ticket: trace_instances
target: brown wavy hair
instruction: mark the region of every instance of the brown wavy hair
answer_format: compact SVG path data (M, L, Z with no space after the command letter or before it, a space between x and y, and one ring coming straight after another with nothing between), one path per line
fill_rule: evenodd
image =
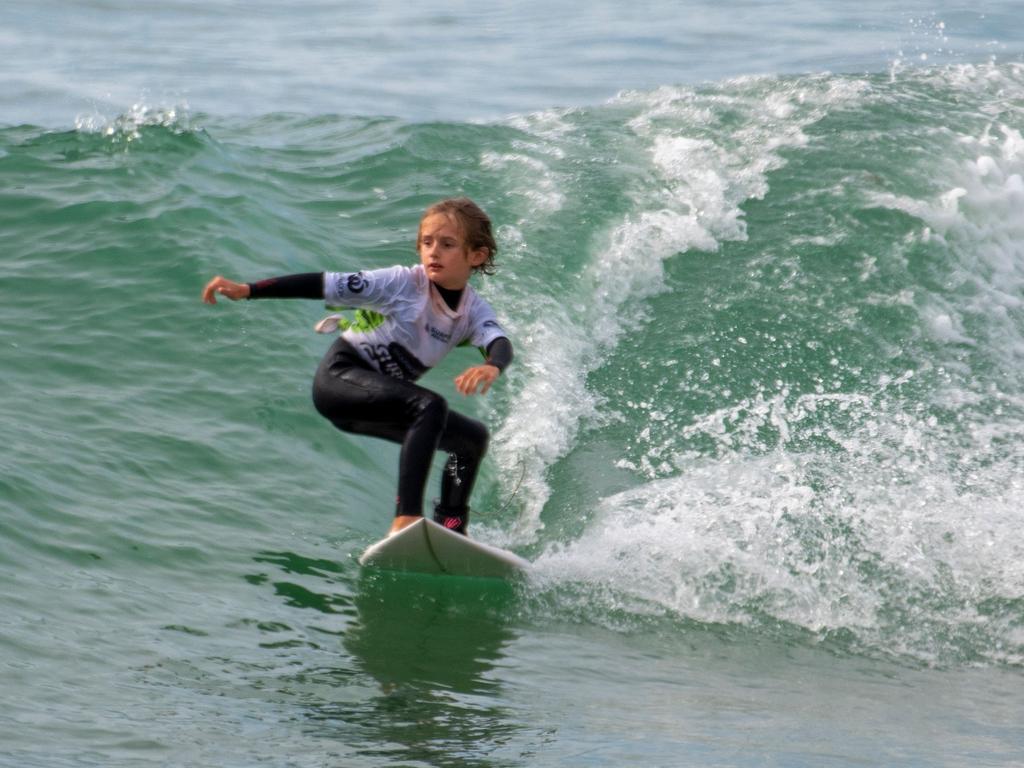
M471 251L487 247L488 253L486 260L480 265L473 267L474 271L489 275L494 274L497 268L495 258L498 248L493 234L491 220L483 210L468 197L446 199L433 204L426 209L421 219L417 235L417 252L419 248L423 220L433 215L441 214L454 221L462 232L467 248Z

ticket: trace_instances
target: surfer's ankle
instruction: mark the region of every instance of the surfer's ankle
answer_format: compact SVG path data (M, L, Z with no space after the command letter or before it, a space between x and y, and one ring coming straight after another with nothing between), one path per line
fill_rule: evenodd
M448 529L465 535L468 524L469 510L469 506L454 507L450 507L437 503L434 508L433 521Z

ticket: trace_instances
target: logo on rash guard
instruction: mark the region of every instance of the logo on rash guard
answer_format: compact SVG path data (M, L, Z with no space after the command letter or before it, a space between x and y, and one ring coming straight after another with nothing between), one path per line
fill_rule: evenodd
M347 279L347 287L349 291L356 294L360 293L365 289L367 282L364 273L361 271L357 273L350 274Z
M424 328L432 338L445 344L449 343L451 339L451 334L443 331L427 323Z

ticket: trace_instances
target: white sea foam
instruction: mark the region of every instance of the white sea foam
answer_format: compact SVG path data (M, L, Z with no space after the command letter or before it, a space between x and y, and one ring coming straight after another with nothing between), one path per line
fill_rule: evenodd
M787 424L779 450L766 455L753 454L726 437L720 423L731 415L694 425L728 448L717 461L680 456L678 473L604 499L578 540L549 546L535 565L540 590L580 584L589 616L615 623L623 612L630 617L670 616L708 623L744 623L776 619L826 638L834 631L854 631L860 644L874 652L909 656L930 663L976 654L998 662L1024 663L1024 644L1013 642L1013 618L996 610L991 618L979 615L977 606L1020 599L1024 592L1024 548L1017 533L1024 524L1023 485L1020 452L1005 447L1024 436L1024 420L1014 418L962 434L918 413L900 411L886 394L894 380L872 397L844 396L798 399L788 406L780 401L746 409L755 428ZM834 441L828 450L793 450L809 428ZM822 406L834 409L834 418L821 419Z
M529 201L535 215L553 213L561 209L565 201L565 195L560 189L558 181L552 174L548 165L541 159L521 152L503 153L486 152L480 161L484 168L503 174L509 186L509 194L521 195Z
M564 159L566 151L563 145L567 140L571 143L572 124L569 119L574 110L547 110L542 112L509 118L508 125L522 132L523 138L511 141L511 151L489 151L482 154L481 164L484 168L501 174L503 187L507 194L524 198L528 203L522 214L524 221L542 219L561 210L565 202L566 178L552 168L552 164Z
M663 262L680 253L716 251L722 241L747 237L741 204L768 192L767 173L783 165L780 149L802 146L807 140L803 128L823 117L831 107L855 100L864 90L861 81L822 77L787 81L770 78L744 78L714 89L662 88L650 93L623 93L605 108L620 119L632 144L619 150L646 166L636 169L641 181L631 191L631 210L622 220L603 223L607 236L593 245L574 294L543 304L535 322L517 329L522 367L527 372L511 410L516 415L495 435L494 454L509 476L519 475L511 469L526 464L527 472L518 525L510 541L532 541L542 528L541 513L551 493L545 476L550 466L572 448L582 422L599 414L599 403L586 387L587 376L599 366L621 337L643 314L641 300L663 290ZM558 142L569 159L590 151L586 140L566 119L545 119L537 126L526 121L520 127L538 132L546 142ZM551 199L546 188L551 177L543 172L533 186L536 199ZM485 159L492 164L513 162L510 155ZM532 160L532 171L544 171Z
M75 129L82 132L96 133L130 142L139 139L143 128L156 126L170 128L178 132L189 131L191 119L188 105L184 103L169 107L163 106L153 106L142 102L134 103L126 112L111 118L96 113L77 115L75 122Z
M961 135L956 143L963 154L943 162L947 186L930 197L917 198L904 195L874 194L870 198L875 205L905 212L922 221L921 240L944 244L955 258L947 283L961 297L955 306L940 296L923 296L919 301L924 328L938 341L953 344L974 344L983 340L987 348L999 351L995 357L1008 369L1018 369L1024 357L1024 203L1024 140L1019 130L1004 124L984 129L980 135Z
M926 663L1024 663L1018 604L1024 597L1024 547L1017 532L1024 526L1024 312L1024 136L1004 119L980 125L975 115L954 133L944 129L930 137L947 151L922 155L920 173L935 185L929 195L870 194L870 204L900 211L920 220L920 229L885 256L906 267L907 252L941 254L928 277L888 296L870 294L865 303L916 309L927 346L919 365L853 392L823 386L812 392L793 392L780 380L702 414L665 415L650 403L642 404L648 420L635 438L636 454L616 464L637 474L638 486L602 499L577 540L548 544L536 564L540 593L557 592L559 609L571 611L576 600L587 619L631 627L646 617L668 616L708 623L784 623L826 641L839 635L867 652L910 657ZM759 170L742 179L740 170L772 165L774 158L720 151L722 140L672 140L649 118L635 123L651 136L652 158L665 151L657 178L681 200L696 185L706 207L719 212L709 225L687 232L693 243L700 231L715 243L742 230L742 216L729 219L727 202L739 199L739 189L754 197L766 176ZM1005 69L979 80L957 68L943 83L973 93L999 79L1003 97L1019 98L1024 89ZM731 168L715 175L718 185L691 181L716 162ZM636 233L628 234L653 262L660 249ZM658 210L662 217L690 218L693 209L682 205ZM790 146L799 146L801 132L788 122L773 135L789 135ZM860 282L873 278L878 256L867 259ZM913 333L901 355L916 355ZM849 364L839 354L830 361L839 370ZM680 106L696 115L695 97ZM791 121L809 117L798 109ZM669 113L662 99L659 118ZM631 223L645 221L643 209Z

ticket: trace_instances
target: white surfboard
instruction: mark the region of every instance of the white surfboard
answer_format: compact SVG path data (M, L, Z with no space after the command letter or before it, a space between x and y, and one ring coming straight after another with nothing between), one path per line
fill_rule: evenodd
M524 575L530 563L512 552L474 540L449 530L431 520L421 518L412 524L368 547L359 559L360 565L382 569L431 574L501 578L516 578Z

